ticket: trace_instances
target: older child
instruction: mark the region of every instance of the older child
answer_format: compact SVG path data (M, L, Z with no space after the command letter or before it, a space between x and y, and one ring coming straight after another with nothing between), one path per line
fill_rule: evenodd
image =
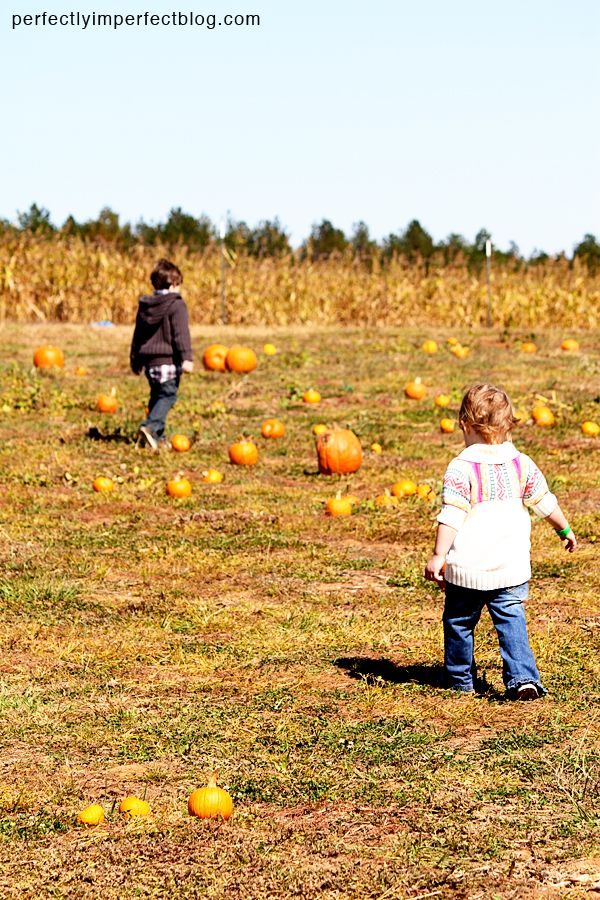
M433 555L427 563L425 577L445 588L444 625L445 667L450 687L461 692L473 692L476 673L474 654L474 630L484 606L488 608L497 633L503 662L503 680L510 699L533 700L545 694L528 639L523 602L528 597L528 582L531 576L530 557L530 519L527 506L549 522L571 552L578 545L575 536L540 470L530 458L516 449L511 441L511 429L516 423L509 398L504 391L490 384L478 384L468 390L463 399L459 415L459 424L464 433L465 449L449 464L443 480L442 504Z
M136 375L144 369L150 388L147 419L139 426L140 438L155 451L164 440L165 422L168 413L176 401L179 382L182 372L190 373L194 370L187 308L178 289L183 280L181 272L177 266L165 259L160 259L152 272L150 278L155 293L140 298L130 353L131 368Z

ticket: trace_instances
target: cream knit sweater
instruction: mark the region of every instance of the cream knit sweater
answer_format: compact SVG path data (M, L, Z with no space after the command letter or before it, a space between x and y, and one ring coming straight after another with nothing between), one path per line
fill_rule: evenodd
M556 498L549 490L543 474L530 458L517 450L510 441L499 444L474 444L466 448L449 464L444 477L442 491L442 509L436 520L458 531L446 557L445 580L457 585L478 590L489 590L521 584L531 577L530 554L530 519L527 506L541 517L549 516L558 504Z

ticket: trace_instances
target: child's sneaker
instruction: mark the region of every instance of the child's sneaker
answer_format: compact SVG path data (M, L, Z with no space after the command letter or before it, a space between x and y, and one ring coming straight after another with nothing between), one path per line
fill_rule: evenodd
M148 428L142 424L139 429L139 438L143 445L147 445L153 450L157 450L159 447L159 442L157 438L152 431Z
M526 683L518 686L516 693L516 699L520 701L529 701L538 699L540 695L537 686L533 683Z

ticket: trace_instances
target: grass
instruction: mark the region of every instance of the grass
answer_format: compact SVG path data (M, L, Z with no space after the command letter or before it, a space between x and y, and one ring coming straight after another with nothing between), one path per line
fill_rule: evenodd
M4 897L242 897L246 898L585 897L597 881L600 767L600 606L595 543L600 539L598 443L578 431L582 420L598 418L599 333L585 332L579 355L560 354L558 333L537 334L541 350L533 360L518 353L518 334L456 333L473 347L470 358L459 362L444 349L431 358L417 350L426 334L391 330L194 329L195 350L217 338L260 345L271 338L281 350L245 379L199 372L184 380L168 428L195 437L189 454L138 451L133 440L146 401L146 383L127 373L128 327L96 332L85 326L3 326L3 339L14 357L0 365L0 551L2 559L0 641L0 894ZM443 467L461 447L460 434L441 435L431 396L442 391L451 394L454 417L463 387L483 377L498 380L527 409L538 394L549 395L558 423L551 431L520 425L514 440L542 466L582 542L569 558L544 522L532 522L534 576L528 610L530 636L550 697L536 704L505 702L495 634L486 620L477 629L477 656L486 691L478 697L456 697L442 688L441 595L420 577L432 542ZM318 477L310 427L319 421L350 425L365 444L383 443L381 457L367 452L360 472L343 480ZM186 796L215 768L234 799L234 817L218 827L186 816ZM402 476L432 484L436 503L405 497L397 509L377 510L371 500ZM254 470L229 466L225 449L241 432L257 436L261 459ZM323 514L324 501L338 489L350 489L363 501L350 520L329 520ZM42 342L62 345L68 359L64 372L32 371L31 351ZM154 812L147 820L122 822L115 808L129 792L147 798ZM92 801L103 803L108 823L90 831L75 827L76 812ZM166 480L181 469L194 484L191 498L174 502L163 492ZM273 414L285 420L287 435L280 443L259 439L260 423ZM111 417L94 412L96 395L116 386L120 411ZM431 390L423 402L405 401L401 387L419 374ZM90 484L99 473L114 478L113 494L95 495ZM317 408L306 408L299 398L312 385L325 398ZM199 475L208 466L223 470L223 484L204 485ZM73 374L75 360L91 371L84 379Z

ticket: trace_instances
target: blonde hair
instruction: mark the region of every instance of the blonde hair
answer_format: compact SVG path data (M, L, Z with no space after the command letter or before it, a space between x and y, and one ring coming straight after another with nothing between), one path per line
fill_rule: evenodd
M511 429L519 421L514 415L511 402L505 391L491 384L485 383L472 386L463 397L459 413L459 423L461 428L469 427L480 435L484 443L498 443L510 438Z

